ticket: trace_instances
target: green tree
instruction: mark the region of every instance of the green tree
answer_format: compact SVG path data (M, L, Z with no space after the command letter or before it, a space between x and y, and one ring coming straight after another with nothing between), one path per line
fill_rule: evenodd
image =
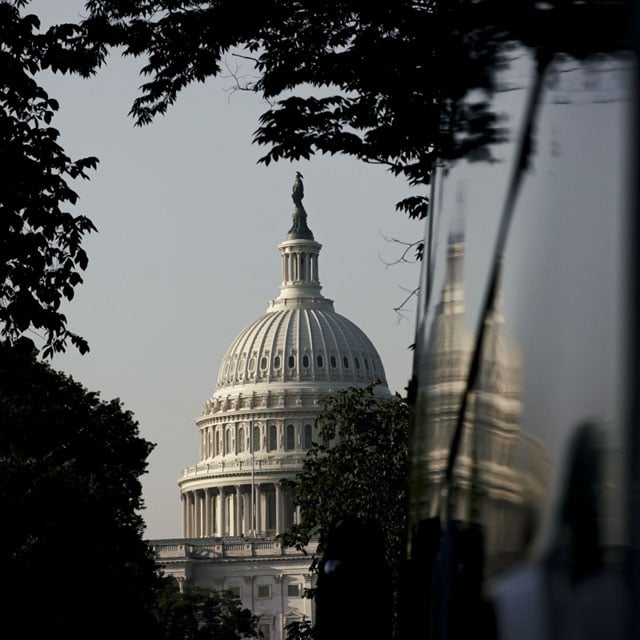
M219 591L187 586L181 593L174 578L166 577L166 587L161 594L158 603L157 615L166 640L240 640L259 637L257 628L258 618L241 606L240 600L229 591Z
M140 476L147 470L147 458L154 446L139 436L137 423L117 400L106 401L36 358L36 353L29 345L0 343L0 508L4 524L0 530L0 571L7 584L3 597L3 625L29 638L57 636L68 638L161 638L160 631L153 613L162 583L151 546L142 539L143 528Z
M83 237L96 229L87 217L71 212L79 197L71 186L74 180L88 177L88 170L96 168L97 160L94 156L72 161L58 142L59 132L50 125L59 106L35 80L39 71L49 70L87 75L99 64L100 49L83 41L81 26L71 24L55 26L41 33L38 17L22 12L28 0L0 0L0 170L4 184L0 192L0 338L14 343L29 331L43 334L42 353L47 356L63 351L69 342L83 353L89 348L85 339L69 330L61 304L73 298L75 287L82 282L81 272L87 268L88 258L82 246Z
M362 388L351 388L323 397L321 410L316 418L319 440L313 443L305 458L302 469L293 480L283 482L291 493L292 502L300 507L300 521L280 536L284 544L304 551L312 539L318 542L317 553L311 558L311 570L317 573L320 562L329 544L334 524L343 517L356 518L363 523L372 523L379 527L386 563L391 571L392 584L397 585L406 539L406 509L408 438L409 412L407 402L397 394L392 397L382 397L375 394L375 384ZM302 630L295 625L291 630L293 638ZM361 550L367 545L363 539Z

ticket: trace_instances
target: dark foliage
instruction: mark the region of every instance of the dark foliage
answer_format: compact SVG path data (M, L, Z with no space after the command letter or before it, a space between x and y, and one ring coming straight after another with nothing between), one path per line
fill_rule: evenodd
M142 538L144 524L139 512L143 507L139 477L145 472L152 444L139 437L138 425L117 399L106 402L70 378L37 361L34 349L20 341L15 347L0 342L0 509L4 524L0 531L0 570L8 586L3 597L3 625L25 637L103 638L160 637L153 612L161 583L152 550Z
M225 73L225 56L238 51L254 60L257 79L245 86L262 94L272 105L261 117L254 141L269 147L261 162L311 157L314 153L347 154L365 162L384 164L395 174L404 176L411 185L428 185L434 160L489 159L491 144L505 139L506 133L490 104L498 69L507 64L510 45L525 45L537 56L549 58L561 53L580 58L629 48L629 1L605 0L399 0L377 3L366 0L263 0L241 3L231 0L87 0L91 14L85 25L90 39L123 47L126 54L146 58L142 73L149 77L130 111L140 125L167 111L185 85ZM399 208L415 218L426 215L427 201L400 203ZM480 90L473 101L465 100L473 90Z
M229 592L187 587L181 593L174 578L167 577L165 590L161 593L158 603L157 616L166 640L240 640L259 637L257 629L258 618L247 609L242 608L240 600Z
M86 268L88 260L82 245L83 237L95 228L87 217L69 211L79 198L70 185L75 179L88 177L87 171L96 167L97 158L70 159L58 143L59 132L50 125L59 106L35 80L36 73L46 69L88 75L100 62L99 47L88 45L82 40L82 29L77 25L58 25L41 34L38 17L21 13L20 8L29 3L17 0L0 2L0 169L4 185L0 192L0 337L13 343L30 330L44 333L43 355L50 356L64 349L69 341L83 353L88 350L87 341L67 329L67 321L60 308L63 301L72 299L75 288L82 280L80 273Z
M406 514L408 419L408 405L398 394L390 399L374 395L374 384L364 388L351 388L326 396L316 420L319 431L319 442L313 443L305 459L302 470L293 481L283 481L291 492L293 502L300 507L301 521L280 536L284 544L303 550L313 538L318 540L318 553L310 561L312 571L318 572L321 561L334 534L334 524L345 518L356 518L366 526L379 528L381 543L370 553L366 552L367 543L374 539L361 540L360 554L348 554L352 562L382 554L379 561L391 570L391 582L396 583L406 537ZM292 634L309 632L307 628L296 623L291 630Z

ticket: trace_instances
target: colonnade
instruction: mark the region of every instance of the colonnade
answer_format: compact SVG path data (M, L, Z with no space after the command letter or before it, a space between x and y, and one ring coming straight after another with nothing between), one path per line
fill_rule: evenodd
M282 276L283 282L300 282L310 281L316 284L319 280L318 273L318 253L291 251L286 251L283 255L282 265L283 271Z
M181 495L182 505L182 521L183 537L190 538L236 536L272 536L283 532L293 523L295 510L289 501L289 497L278 482L254 482L218 487L211 487L183 491Z

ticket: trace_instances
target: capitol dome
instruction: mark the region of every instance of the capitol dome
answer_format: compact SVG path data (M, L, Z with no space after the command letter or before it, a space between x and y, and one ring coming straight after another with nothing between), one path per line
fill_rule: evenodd
M384 381L384 369L380 358L370 340L353 322L335 312L326 305L311 303L292 308L272 310L248 325L234 340L224 356L217 380L216 393L227 393L237 386L241 386L246 390L249 385L255 385L292 382L296 383L319 382L354 384L365 384L376 378Z
M243 536L258 537L273 536L286 530L296 519L296 510L279 482L300 472L307 451L318 435L314 422L324 396L353 386L364 387L373 383L378 397L391 397L381 359L373 344L361 329L345 317L335 312L333 301L323 296L319 278L319 254L321 248L307 224L307 215L302 203L302 183L299 176L294 184L292 225L278 249L281 257L281 282L279 295L267 303L266 313L246 326L232 341L222 360L213 394L204 404L203 411L196 421L200 434L200 458L196 464L184 470L178 482L182 500L184 538Z

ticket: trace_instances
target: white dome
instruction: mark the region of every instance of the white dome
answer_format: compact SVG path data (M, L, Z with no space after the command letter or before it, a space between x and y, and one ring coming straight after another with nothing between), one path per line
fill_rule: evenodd
M353 322L335 312L333 301L322 296L319 278L319 255L321 247L307 225L302 199L302 182L297 176L292 195L295 206L291 228L279 246L282 274L279 295L268 302L266 313L246 326L232 342L222 360L214 393L204 404L202 414L195 420L200 433L199 461L184 470L178 482L182 496L184 537L191 538L218 536L272 536L283 531L294 522L296 507L281 484L282 479L291 479L302 469L306 454L321 435L315 420L326 396L351 387L362 387L378 382L373 392L380 398L391 397L381 359L371 341Z
M386 385L385 373L381 359L371 341L355 324L326 305L308 303L294 308L270 311L244 328L234 340L224 356L217 380L216 392L240 385L245 387L254 383L289 382L325 382L362 385L377 380Z

